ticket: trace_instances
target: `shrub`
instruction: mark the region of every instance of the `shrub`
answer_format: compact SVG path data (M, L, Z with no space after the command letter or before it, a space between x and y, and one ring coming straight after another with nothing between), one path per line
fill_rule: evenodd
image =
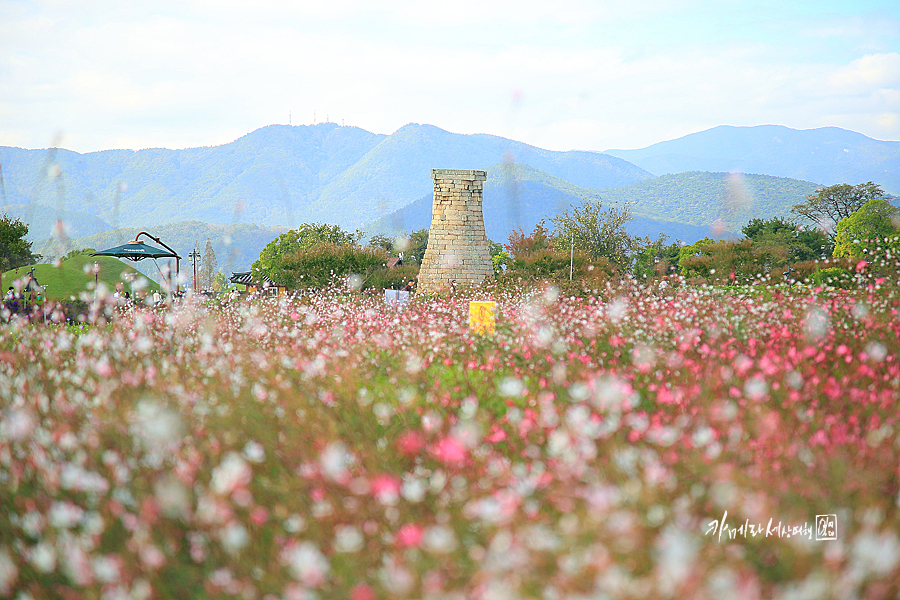
M831 267L813 273L809 280L815 285L825 285L837 288L845 289L849 289L854 286L854 280L853 275L849 270L839 267Z
M330 243L323 243L312 247L300 249L284 256L280 262L269 271L268 276L278 283L291 288L304 288L311 287L324 288L331 284L336 278L341 279L352 274L358 274L365 280L375 271L385 268L388 255L382 248L364 248L353 245L342 245Z
M420 267L415 264L409 265L405 264L391 269L384 268L373 271L366 277L362 284L362 289L401 289L410 281L416 282Z

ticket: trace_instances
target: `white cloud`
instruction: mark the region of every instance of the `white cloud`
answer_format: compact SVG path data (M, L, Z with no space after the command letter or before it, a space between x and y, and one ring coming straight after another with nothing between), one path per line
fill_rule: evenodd
M900 139L896 98L900 82L900 56L895 52L856 54L846 60L785 57L785 40L725 38L714 41L666 31L667 18L682 18L698 10L698 0L666 3L661 11L655 2L613 3L573 0L564 4L527 0L514 4L487 0L428 3L411 0L377 3L342 0L297 3L266 0L251 5L235 0L160 1L154 4L113 2L12 4L0 0L0 11L13 16L0 26L0 143L44 147L62 130L64 146L82 151L114 147L183 147L224 143L271 122L312 123L313 115L387 134L409 122L426 122L460 133L494 133L552 149L638 147L721 124L748 125L775 123L801 128L836 124L882 139ZM666 43L637 45L624 42L629 31L646 38L648 22L672 39ZM832 31L803 37L810 46L841 36ZM749 4L737 0L726 6L748 8Z
M854 61L848 65L836 71L830 79L836 92L848 94L864 94L879 90L900 89L900 53L866 55Z

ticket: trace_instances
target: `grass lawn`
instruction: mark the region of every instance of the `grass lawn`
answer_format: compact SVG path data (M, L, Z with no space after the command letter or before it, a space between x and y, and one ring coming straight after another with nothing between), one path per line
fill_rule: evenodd
M122 260L110 257L92 257L86 254L74 256L61 262L58 266L51 264L41 264L10 270L3 273L2 286L5 291L15 279L27 276L30 270L34 266L36 278L41 285L46 286L47 296L49 300L66 300L72 297L78 298L80 293L92 289L94 282L93 267L95 260L100 268L97 280L113 291L120 282L125 285L125 290L131 290L130 284L125 280L133 274L135 283L141 279L148 281L144 289L151 290L160 289L159 284L147 278Z

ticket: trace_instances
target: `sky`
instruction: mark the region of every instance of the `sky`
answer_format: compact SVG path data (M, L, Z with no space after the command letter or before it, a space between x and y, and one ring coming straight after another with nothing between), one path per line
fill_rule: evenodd
M553 150L597 150L638 148L721 125L746 126L776 124L798 129L837 126L883 140L900 140L900 3L895 0L808 1L690 0L544 0L431 2L420 0L253 0L130 0L0 0L0 145L39 148L56 146L82 152L119 148L183 148L224 144L268 124L307 125L329 121L388 135L408 123L426 123L457 133L490 133Z

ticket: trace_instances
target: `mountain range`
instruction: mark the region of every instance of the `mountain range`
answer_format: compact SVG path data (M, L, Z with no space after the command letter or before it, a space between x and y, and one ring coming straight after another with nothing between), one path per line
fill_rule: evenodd
M799 130L773 125L749 127L721 126L636 150L606 150L608 154L622 158L656 175L671 174L689 171L735 172L767 175L805 180L827 185L842 183L856 184L872 181L880 185L889 193L900 194L900 142L876 140L855 132L833 127Z
M484 194L485 221L489 237L502 241L515 226L529 231L535 224L589 197L627 205L635 216L632 232L653 237L660 233L689 242L709 234L713 225L720 235L736 232L750 217L787 215L791 206L823 184L875 181L890 193L900 193L900 142L879 141L839 128L796 130L778 126L720 127L636 150L554 152L497 136L454 134L430 125L410 124L389 135L324 123L312 126L270 125L221 146L184 149L111 150L81 154L62 149L32 150L0 146L0 210L27 221L38 248L95 245L103 238L81 239L122 228L150 229L157 236L166 224L187 246L172 246L184 255L208 237L236 259L234 270L247 268L261 239L305 222L322 221L372 233L423 228L430 224L431 168L486 169L489 175ZM224 243L228 229L247 222L259 228L253 242L237 254ZM66 235L50 240L52 231Z

